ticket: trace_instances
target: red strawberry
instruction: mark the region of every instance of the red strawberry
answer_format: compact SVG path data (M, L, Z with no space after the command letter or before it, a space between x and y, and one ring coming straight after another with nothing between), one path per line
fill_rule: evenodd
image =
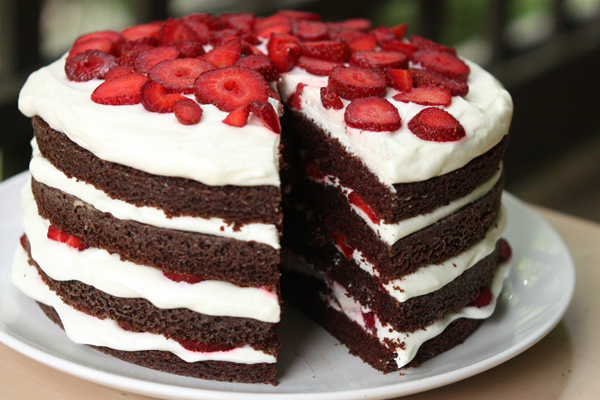
M310 12L295 10L281 10L275 15L279 15L287 17L293 20L308 20L317 21L321 19L321 17L319 14Z
M65 243L71 247L72 247L80 251L82 251L90 247L88 246L90 245L85 244L78 238L74 236L70 235L68 235L68 237Z
M206 61L196 58L177 58L179 59L165 60L160 62L153 66L148 72L148 78L159 83L170 93L179 93L190 94L194 91L193 86L196 79L204 72L215 69L213 65Z
M297 36L300 40L305 41L314 41L326 39L328 36L328 25L320 21L300 20L295 23L293 31L295 36Z
M334 27L330 25L329 35L330 39L336 41L343 42L347 44L364 36L365 32L357 30L340 27Z
M397 108L386 99L378 97L363 97L354 100L348 105L344 114L344 118L347 125L353 128L370 131L397 131L401 126L401 120Z
M376 35L378 43L381 45L381 44L391 40L397 39L395 34L393 30L388 27L382 26L376 28L372 30L372 33Z
M450 92L454 96L465 96L468 92L468 86L466 82L451 79L431 71L417 68L409 68L413 81L413 86L417 87L424 86L434 85L442 87Z
M173 111L177 119L181 124L186 125L192 125L196 124L200 121L202 114L202 109L197 103L192 100L188 98L183 99L178 101L173 105Z
M424 38L418 35L414 35L409 38L409 42L416 47L421 50L429 50L445 52L451 54L456 55L456 51L454 48L443 45Z
M250 108L251 108L249 104L244 104L232 110L222 122L231 126L238 127L244 127L247 123L250 112Z
M199 42L200 38L196 34L192 28L185 23L183 19L173 18L168 18L163 24L160 30L159 35L160 42L165 46L169 46L174 42L180 40L189 40Z
M216 30L223 29L222 23L218 17L212 14L206 13L194 13L183 17L184 22L189 25L193 22L205 24L211 31Z
M93 101L100 104L111 105L128 105L140 103L141 97L140 95L142 87L148 79L145 75L135 73L131 73L104 82L97 87L91 95L92 102Z
M288 97L287 102L288 106L293 109L300 110L302 109L301 104L301 95L306 84L302 83L298 83L294 92Z
M108 70L104 77L106 81L107 80L113 79L117 77L131 73L134 73L133 69L120 65L118 65Z
M175 47L167 46L161 46L138 52L135 58L133 65L135 71L142 74L146 74L152 67L163 60L174 59L179 57L179 51Z
M431 141L442 142L455 141L459 140L466 135L463 126L449 113L441 108L430 107L422 110L409 121L408 128L418 137L424 140Z
M251 110L261 121L267 128L275 133L280 134L281 132L281 127L279 117L277 113L271 104L267 101L260 100L250 101L249 105Z
M213 104L223 111L229 112L240 106L255 100L267 101L268 97L268 85L265 79L259 72L243 67L226 67L224 68L208 71L199 76L196 80L194 86L195 96L199 103L204 104Z
M66 242L69 236L68 234L60 230L51 224L48 229L47 236L49 239L63 243L67 243Z
M413 57L414 61L420 64L426 69L456 80L465 81L470 73L470 69L464 62L453 55L445 52L426 50L416 51Z
M320 95L321 101L325 109L334 109L338 110L343 108L343 103L338 95L327 87L322 87L320 90Z
M199 57L205 54L204 48L200 42L196 42L189 40L178 40L174 42L173 41L172 46L178 49L180 53L181 57L190 58L194 58Z
M95 38L91 38L80 42L73 45L67 57L67 61L78 54L85 52L89 50L97 50L101 51L105 53L111 53L113 46L113 41L110 39L102 37Z
M415 52L419 49L417 47L409 43L399 40L393 39L389 40L379 43L383 50L388 51L394 51L404 53L408 58L412 60Z
M279 72L286 72L291 70L297 63L301 55L302 51L299 45L300 41L295 37L291 35L276 33L272 33L270 38L267 44L267 48L269 57L273 62Z
M134 66L135 60L137 56L137 52L132 51L128 51L120 54L118 61L119 65L132 71L135 71Z
M234 39L239 38L242 31L234 29L222 29L224 30L214 31L210 32L208 41L210 45L214 47L218 47L230 40Z
M202 58L218 68L221 68L231 66L240 59L242 51L241 40L238 38L234 38L217 47L205 54Z
M278 75L277 69L269 57L261 54L253 54L241 58L233 65L249 68L255 70L259 72L264 76L267 81L273 81L277 79Z
M408 67L408 58L404 53L387 51L360 51L352 54L350 60L350 64L365 68L380 70L387 68L404 69Z
M404 23L392 27L389 29L393 32L396 39L401 39L405 36L408 26L406 23Z
M372 33L366 33L361 35L347 41L346 42L351 52L366 51L374 50L377 46L377 40L376 36Z
M180 340L179 342L181 346L190 351L206 353L215 352L221 352L230 351L236 347L232 344L208 344L190 340Z
M493 297L491 291L488 287L482 288L479 294L469 305L474 307L481 308L485 307L491 303Z
M329 76L328 87L341 97L350 100L362 97L377 96L384 96L386 91L387 83L376 71L353 66L341 66L333 69Z
M410 92L413 87L412 77L409 70L403 69L391 69L387 69L387 75L386 77L389 85L393 88L401 92Z
M502 238L500 240L500 262L504 263L509 261L512 257L512 250L510 245L506 239Z
M22 234L20 238L20 243L23 249L27 250L27 238L25 234Z
M110 30L103 30L105 31L100 31L88 33L83 35L79 37L74 41L74 45L81 43L90 39L95 39L99 38L108 39L114 43L118 41L123 39L120 33Z
M137 25L127 28L121 31L121 35L125 40L129 41L133 41L144 38L149 37L153 37L158 38L160 30L161 30L163 23L162 21L156 21L148 23Z
M290 20L286 18L278 22L262 25L260 29L258 27L256 32L257 36L265 39L270 38L273 33L280 34L291 34L293 28L292 24Z
M88 50L82 53L79 53L65 62L65 71L69 80L77 82L82 82L94 79L103 79L108 71L118 65L117 58L100 50Z
M374 211L372 207L365 203L363 199L354 191L348 195L349 202L363 211L373 223L378 224L379 222L379 218L378 214Z
M369 20L362 18L356 18L352 19L348 19L343 21L330 23L329 25L334 28L342 28L354 30L365 31L369 31L371 28L371 23Z
M115 55L121 56L125 53L130 52L136 53L144 50L148 50L159 46L160 42L154 37L146 37L134 41L130 41L118 42L113 49Z
M301 56L298 61L298 66L303 69L309 73L318 76L328 76L332 69L343 64L330 61L321 60L304 56Z
M438 86L421 86L413 89L407 92L401 92L392 97L394 100L407 103L410 102L426 106L442 106L447 107L451 104L452 96L448 90Z
M367 312L361 311L364 323L364 328L369 331L375 333L375 323L376 321L374 312Z
M222 23L226 28L240 29L246 32L252 32L254 29L255 19L255 15L251 13L243 12L241 13L223 14L219 17Z
M186 282L192 284L200 282L204 280L203 277L196 275L179 273L177 272L171 272L163 271L163 273L167 278L176 282Z
M203 45L207 44L209 40L210 31L210 27L206 23L196 20L192 18L188 19L189 18L184 18L185 23L193 30L196 35L198 39L196 43Z
M341 250L345 257L349 260L351 260L355 249L347 240L342 234L336 231L332 230L328 232L333 239L335 243Z
M145 109L151 112L164 113L168 113L173 111L173 105L178 101L187 97L178 93L168 94L168 93L164 86L159 83L149 79L143 86L141 90L141 103Z
M347 45L344 43L333 41L320 40L322 41L309 42L301 43L300 46L302 51L302 55L322 60L337 62L346 62L350 56L350 51Z

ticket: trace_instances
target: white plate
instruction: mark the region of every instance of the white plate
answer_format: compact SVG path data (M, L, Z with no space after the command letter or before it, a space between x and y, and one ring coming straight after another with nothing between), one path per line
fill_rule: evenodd
M290 306L286 306L280 337L283 343L278 365L279 386L223 383L176 376L147 369L126 363L69 341L61 329L48 320L34 302L20 293L10 282L10 272L14 250L22 232L19 209L20 189L28 176L24 173L0 184L0 341L35 360L75 376L111 387L149 396L177 399L223 399L233 396L237 399L357 399L361 398L380 399L420 392L456 382L491 368L519 354L537 342L559 322L567 308L573 295L575 280L574 266L567 247L550 225L514 196L505 193L504 201L509 213L507 237L513 248L513 271L507 280L495 314L463 344L423 364L420 368L384 375L362 363L327 333Z

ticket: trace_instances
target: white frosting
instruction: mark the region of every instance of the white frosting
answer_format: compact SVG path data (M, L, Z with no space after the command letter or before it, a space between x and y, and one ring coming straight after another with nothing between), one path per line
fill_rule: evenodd
M389 324L383 325L375 315L374 333L366 329L363 314L372 311L368 308L363 306L346 293L345 289L334 281L332 287L335 300L331 299L330 306L335 309L342 312L351 320L358 324L367 332L376 336L382 344L396 353L396 362L399 368L407 364L413 359L421 345L426 341L442 333L451 322L459 318L482 319L488 318L494 311L497 299L502 289L503 282L510 269L510 263L500 266L494 277L490 288L492 293L492 300L489 305L481 308L475 307L465 307L456 313L449 314L424 329L409 333L397 331Z
M343 100L344 106L343 110L325 109L320 99L320 88L327 85L327 77L319 77L309 74L297 66L285 75L279 85L282 99L287 99L296 89L298 83L306 83L301 96L301 112L320 126L333 138L337 139L350 153L361 158L367 167L385 184L403 183L421 181L459 169L474 158L488 151L507 134L512 114L513 107L510 95L494 77L474 63L466 61L471 70L468 81L469 93L464 97L453 96L451 106L444 108L457 119L465 129L466 137L458 141L441 143L422 140L411 133L407 126L409 121L425 107L414 103L404 103L391 99L398 92L391 88L387 89L386 98L397 107L402 121L402 128L393 132L374 132L364 131L346 126L344 119L345 106L349 105L349 100Z
M400 302L438 290L458 277L465 271L472 267L494 251L496 243L501 237L506 228L507 221L506 210L502 207L494 226L489 230L484 238L457 256L447 259L442 264L424 266L419 268L415 272L384 284L383 287L387 290L388 294ZM359 267L372 275L377 275L377 271L372 264L365 260L359 250L354 250L352 257Z
M185 349L176 341L157 334L134 332L125 330L119 327L115 321L108 319L102 320L79 311L63 303L59 297L44 284L36 269L28 264L26 252L19 246L16 253L12 273L13 283L23 292L30 297L44 304L51 306L57 311L69 339L76 343L107 347L114 349L128 351L154 350L169 351L187 362L194 362L210 360L249 364L260 363L272 363L276 361L275 357L253 348L249 346L245 346L227 351L207 352L196 352Z
M221 316L244 317L274 323L279 322L281 312L278 295L262 288L238 287L231 283L208 280L193 284L171 281L160 270L121 260L118 254L111 254L104 250L95 248L79 251L65 244L47 238L49 222L40 217L29 185L25 185L22 195L22 204L25 232L30 242L32 257L51 278L61 281L75 280L83 282L109 294L119 297L147 299L157 307L163 309L186 308L203 314Z
M279 238L279 233L276 226L272 224L251 223L245 224L236 230L220 218L203 218L187 216L168 218L162 210L145 206L139 207L123 201L111 198L102 191L97 189L92 185L74 178L69 178L56 168L46 159L40 153L35 139L32 140L33 155L29 167L31 173L36 180L49 186L70 194L91 205L98 210L111 214L116 218L123 220L132 220L145 224L170 229L195 232L231 238L244 241L254 241L266 244L276 249L280 249Z
M64 133L73 141L102 159L125 165L157 175L182 177L192 179L208 185L238 185L242 186L265 185L279 186L278 150L280 135L271 132L255 117L251 117L247 125L241 130L221 122L228 115L212 105L202 105L203 115L199 124L188 126L178 123L174 115L148 112L140 105L109 106L94 103L89 96L102 81L74 82L69 81L64 71L65 55L58 61L31 74L20 92L18 109L28 117L39 115L54 129Z

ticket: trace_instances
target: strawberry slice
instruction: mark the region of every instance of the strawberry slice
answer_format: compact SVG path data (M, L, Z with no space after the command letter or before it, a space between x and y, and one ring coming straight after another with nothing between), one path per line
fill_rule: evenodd
M64 69L69 80L77 82L82 82L94 79L103 79L108 71L118 65L117 58L100 50L88 50L84 52L76 54L75 56L67 60Z
M406 33L408 27L407 23L403 23L389 28L393 32L396 39L403 39Z
M240 106L255 100L267 101L269 88L265 79L259 72L243 67L232 66L205 72L196 79L194 86L194 91L197 101L202 104L213 104L218 108L223 111L229 112Z
M22 234L20 238L20 243L23 249L27 251L27 238L25 234Z
M209 29L210 31L219 30L224 28L220 19L216 16L212 14L208 13L194 13L183 17L184 22L190 26L193 22L205 24Z
M491 290L488 288L490 287L486 287L481 289L478 295L469 305L474 307L481 308L485 307L491 303L493 296Z
M307 20L318 21L322 18L319 14L310 12L295 10L280 10L276 15L284 16L292 20Z
M141 103L141 89L148 79L145 75L135 73L131 73L109 80L105 81L97 87L91 95L92 102L93 101L100 104L109 105L129 105Z
M101 51L105 53L111 53L112 48L114 43L111 39L102 37L96 37L87 39L74 44L70 50L66 60L69 60L78 54L85 52L89 50L96 50Z
M128 41L136 41L136 40L148 37L153 37L158 39L160 31L163 25L163 21L156 21L148 23L136 25L125 29L120 32L121 36Z
M374 33L365 33L355 37L347 41L346 42L351 52L353 53L361 51L369 51L374 50L377 46L377 39Z
M466 82L451 79L431 71L417 68L409 68L413 82L413 86L417 87L433 85L442 87L450 92L454 96L465 96L468 92L468 86Z
M291 70L297 63L301 55L302 51L299 44L300 43L299 39L291 35L279 33L272 33L267 44L267 49L269 57L273 62L279 72L286 72Z
M189 25L187 25L183 19L175 18L168 18L163 24L159 33L159 39L163 46L170 46L174 42L180 40L188 40L200 42L200 39Z
M377 96L381 97L385 95L387 84L384 78L375 71L354 66L341 66L333 69L329 75L328 83L328 87L340 96L345 99L351 100L362 97Z
M421 86L423 87L418 87L406 92L401 92L393 96L394 100L407 103L410 102L426 106L441 106L448 107L452 101L452 96L448 90L438 86Z
M236 347L232 344L209 344L191 340L181 340L177 342L179 342L182 347L190 351L197 352L207 353L216 352L224 352L232 350Z
M193 125L199 123L203 112L201 108L197 103L192 100L188 98L183 98L175 103L173 106L173 111L177 119L181 124L186 125Z
M200 276L196 275L173 272L163 271L163 275L169 279L174 281L177 282L186 282L192 284L200 282L205 280Z
M264 55L260 54L253 54L241 58L233 65L249 68L255 70L261 73L268 82L276 80L278 77L278 73L276 68L270 58Z
M239 29L248 32L252 32L254 29L255 20L255 16L253 13L245 12L241 12L239 13L223 14L219 17L222 23L226 28Z
M333 239L335 243L339 248L347 259L350 260L353 258L353 254L355 249L347 240L342 234L336 231L330 230L329 233Z
M298 83L294 92L288 97L287 102L288 106L293 109L297 110L301 110L302 109L301 104L301 95L306 84L302 83Z
M210 45L214 47L218 47L230 40L234 39L239 38L242 33L242 30L230 29L222 29L222 30L210 32L208 41Z
M372 30L372 33L377 37L377 41L380 45L388 41L396 39L396 36L393 30L388 27L384 26L381 26L376 28Z
M379 97L363 97L354 100L348 105L344 114L344 118L347 125L353 128L370 131L397 131L401 126L401 120L397 108L386 99Z
M363 199L353 190L348 196L349 202L351 204L362 210L373 223L378 224L379 222L379 218L378 214L374 211L372 207L365 203Z
M251 109L249 104L244 104L232 110L222 122L231 126L238 127L242 127L246 125L248 120Z
M68 237L65 243L71 247L72 247L80 251L82 251L90 247L88 246L90 245L85 244L78 238L74 236L70 235L68 235Z
M286 18L282 20L274 23L268 24L261 24L259 29L257 26L256 34L259 37L266 39L270 38L273 33L278 34L291 34L293 29L293 25L289 19Z
M169 94L164 86L161 84L152 80L148 80L143 86L141 90L141 103L147 111L161 113L168 113L173 111L173 106L176 102L185 98L187 98L181 94L177 93Z
M445 52L451 54L456 55L456 51L454 48L437 43L417 35L414 35L409 38L409 43L421 50L429 50Z
M349 19L342 21L329 23L330 26L334 28L341 28L353 30L363 31L367 31L371 30L371 21L363 18L352 18L354 19Z
M175 59L162 61L153 66L148 72L148 78L159 83L170 93L180 93L189 94L193 93L193 86L196 79L204 72L215 69L213 65L204 60L196 58L179 58Z
M121 65L117 65L105 73L104 79L107 80L113 79L117 77L131 73L135 73L134 72L133 68L131 68Z
M135 71L142 74L147 74L152 67L158 63L164 60L174 59L179 57L179 51L175 47L167 46L160 46L151 49L138 52L134 60L133 65Z
M388 84L393 88L401 92L410 92L413 87L412 77L409 70L403 69L393 69L391 68L386 70L387 74L386 76Z
M414 61L420 64L426 69L455 80L466 81L470 72L470 68L461 60L449 53L429 50L422 50L416 52L413 57Z
M98 31L85 34L80 36L74 41L74 45L84 42L90 39L95 39L99 38L108 39L113 42L113 43L123 39L120 33L115 31L109 30L105 30L103 31Z
M228 67L233 65L240 59L242 52L241 40L238 37L231 39L220 46L215 48L204 55L202 58L218 68Z
M177 40L172 43L172 46L178 49L180 53L181 57L188 58L194 58L199 57L205 54L205 51L203 46L200 42L196 42L188 40Z
M309 42L301 43L300 45L303 55L314 58L334 62L338 62L342 63L347 61L350 56L350 51L347 45L343 42L320 40L322 41Z
M409 130L418 137L423 140L441 142L457 141L466 136L465 131L461 124L448 112L440 108L430 107L422 110L409 121L408 126Z
M325 109L334 109L338 110L343 108L343 103L338 95L333 91L326 87L322 87L320 90L320 95L321 101Z
M381 48L386 51L394 51L404 53L412 61L414 54L418 49L417 47L409 43L399 40L393 39L391 40L384 41L380 43Z
M405 53L388 51L360 51L352 54L350 60L350 64L365 68L368 68L376 70L382 70L386 68L405 69L408 67L408 59Z
M321 60L304 56L301 56L298 61L298 66L313 75L320 76L328 76L331 71L336 67L342 65L342 63Z
M348 44L357 39L365 35L365 32L362 31L329 25L329 36L331 40L342 42Z
M196 43L203 45L207 44L209 40L210 31L210 27L205 23L192 18L184 18L184 22L193 30L196 35L198 39Z
M251 110L261 121L267 128L277 134L281 134L281 127L279 117L277 113L271 104L267 101L260 100L250 101L249 105Z
M295 23L293 31L294 35L298 37L301 41L316 41L326 39L328 36L328 25L320 21L300 20Z
M131 52L136 53L144 50L148 50L161 45L158 39L150 36L133 41L129 41L119 42L114 45L113 50L114 54L120 56L127 52Z
M47 236L49 239L63 243L67 243L66 242L69 236L68 234L57 228L53 225L50 225L48 229Z

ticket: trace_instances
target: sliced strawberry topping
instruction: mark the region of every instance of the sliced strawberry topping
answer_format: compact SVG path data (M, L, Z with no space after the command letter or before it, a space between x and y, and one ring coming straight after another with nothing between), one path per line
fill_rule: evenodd
M302 50L302 54L308 57L329 61L342 63L347 61L350 56L350 51L348 47L345 43L334 41L327 41L324 40L320 41L300 43L300 46Z
M422 50L416 52L413 57L415 61L428 70L438 73L451 79L466 81L467 78L470 72L470 68L461 60L449 53L429 50Z
M188 40L193 41L200 42L200 38L199 38L191 27L185 23L183 19L169 18L163 24L160 30L159 35L160 42L165 46L170 46L174 42L180 40Z
M269 101L256 100L249 103L250 108L252 112L256 115L267 128L275 133L280 134L281 132L281 127L279 117L277 113Z
M372 33L366 33L351 39L346 42L351 52L365 51L369 51L374 50L377 46L377 40L376 36Z
M240 59L242 52L241 40L236 37L224 43L205 54L202 58L218 68L228 67L233 65Z
M235 346L231 344L209 344L191 340L180 340L179 342L181 346L190 351L197 352L207 353L216 352L222 352L229 351L235 348Z
M369 31L371 28L371 21L363 18L355 18L337 22L333 22L328 25L334 28L342 28L361 31Z
M219 17L222 23L226 28L239 29L248 32L254 31L255 15L251 13L245 12L238 13L224 14Z
M322 60L317 59L304 56L301 56L298 61L298 66L303 69L309 73L318 76L328 76L332 69L343 64L340 63Z
M213 65L204 60L196 58L180 58L176 59L162 61L153 66L148 72L148 77L152 80L157 82L164 86L169 93L180 93L189 94L193 93L193 86L196 79L204 72L215 69Z
M474 307L481 308L485 307L491 303L493 297L492 294L491 290L487 287L486 287L482 289L481 290L479 294L469 305Z
M502 238L500 240L500 262L504 263L509 261L512 257L512 249L510 245L506 239Z
M121 65L117 65L106 72L105 77L104 75L105 80L108 80L113 79L117 77L131 73L135 73L134 72L133 68L128 67Z
M328 87L343 98L351 100L362 97L377 96L384 96L386 91L387 84L384 78L380 76L377 72L367 69L354 66L341 66L333 69L329 76L328 83Z
M353 128L370 131L397 131L401 126L401 120L397 108L386 99L378 97L364 97L353 100L347 107L344 116L347 125Z
M409 42L416 47L421 50L429 50L445 52L451 54L456 55L456 51L454 48L443 45L424 38L418 35L414 35L409 38Z
M68 235L68 237L65 243L71 247L72 247L80 251L82 251L90 247L89 246L89 245L84 244L80 239L74 236L70 235Z
M121 56L125 53L130 52L136 53L144 50L148 50L159 46L160 44L159 40L154 37L146 37L133 41L125 41L116 43L113 49L115 55Z
M130 105L140 103L141 97L140 95L142 87L148 79L146 76L136 73L131 73L104 82L97 87L91 95L92 102L93 101L100 104L111 105Z
M100 31L88 33L80 36L74 41L74 45L81 43L90 39L96 39L98 38L107 39L113 42L113 43L123 39L120 33L110 30L103 30L105 31Z
M433 85L440 86L449 91L454 96L465 96L468 92L468 86L466 82L451 79L431 71L415 68L409 68L413 81L413 86L417 87Z
M407 127L418 137L424 140L440 142L456 141L465 136L465 131L461 124L448 112L440 108L430 107L421 111L410 120Z
M192 284L194 284L200 282L204 280L203 277L197 275L187 274L175 272L171 272L163 271L163 273L167 278L176 282L186 282Z
M208 25L205 23L194 19L190 19L184 18L185 23L193 30L196 35L198 39L196 43L203 45L207 44L209 40L210 29Z
M252 69L257 71L261 73L268 82L276 80L278 77L278 73L276 68L270 58L264 55L260 54L253 54L240 58L234 65Z
M336 245L340 248L346 259L351 260L355 249L352 245L348 243L347 239L340 233L336 231L330 230L330 235L333 239Z
M349 194L348 198L351 205L352 204L363 211L373 223L378 224L379 222L379 218L378 214L374 211L372 207L365 203L363 199L354 191Z
M239 38L242 32L241 30L231 29L222 29L224 30L214 31L210 32L209 39L209 44L214 47L218 47L230 40L234 39Z
M293 109L300 110L302 109L301 104L301 95L306 84L302 83L298 83L294 92L288 97L287 102L288 106Z
M278 22L267 24L261 24L259 29L257 26L256 35L263 38L270 38L272 33L281 34L291 34L292 32L293 26L290 20L282 17Z
M94 79L103 79L108 71L118 65L117 58L100 50L88 50L82 53L79 53L65 62L65 71L69 80L77 82L82 82Z
M242 127L246 125L248 120L251 108L249 104L245 104L238 107L231 111L228 115L222 122L231 126L238 127Z
M158 39L160 31L163 25L163 21L156 21L148 23L137 25L127 28L121 31L121 36L128 41L133 41L144 38L149 37L154 37Z
M141 103L145 109L151 112L164 113L169 113L173 111L174 104L178 101L186 98L186 97L178 93L169 94L163 85L150 79L143 86L141 90Z
M268 43L267 44L268 55L273 62L279 72L286 72L291 70L297 63L301 55L302 51L299 44L301 42L297 38L291 35L276 33L272 33Z
M308 20L317 21L321 19L321 17L319 14L310 12L295 10L281 10L275 15L279 15L287 17L293 20Z
M150 69L159 62L165 60L174 59L179 57L179 51L175 47L167 46L160 46L151 49L138 52L135 58L133 65L136 72L143 74L147 74Z
M201 23L207 25L210 31L216 30L223 29L222 23L218 17L212 14L206 13L194 13L183 17L184 22L191 26L192 22Z
M322 87L320 90L320 95L321 101L325 109L334 109L338 110L343 108L343 103L339 96L333 91L326 87Z
M67 244L68 245L81 251L89 248L89 246L81 242L82 241L74 236L68 234L52 225L50 225L47 233L47 237L52 240Z
M199 123L202 115L202 109L197 103L190 99L186 98L177 101L173 106L173 111L177 119L181 124L186 125L193 125Z
M409 70L404 69L387 69L387 75L386 77L389 85L393 88L401 92L410 92L413 87L412 77Z
M66 59L69 60L78 54L85 52L89 50L96 50L101 51L105 53L111 53L112 48L114 43L111 39L100 37L95 38L90 38L82 41L73 45Z
M194 86L195 95L199 103L204 104L213 104L223 111L229 112L240 106L255 100L267 101L268 97L268 85L261 73L247 68L234 66L208 71L199 76L196 80Z
M326 39L328 36L328 25L320 21L300 20L295 23L293 31L295 36L297 36L300 40L305 41L314 41Z
M415 52L419 49L417 47L409 43L399 40L394 39L379 43L383 50L400 52L406 54L408 58L412 60Z
M350 60L350 64L365 68L369 68L377 70L382 70L386 68L404 69L408 67L408 58L404 53L387 51L360 51L352 54Z
M337 27L330 25L329 34L330 39L336 41L343 42L348 44L355 40L360 38L365 35L365 32L359 30L349 29L341 27Z
M396 39L401 39L405 36L408 26L406 23L404 23L392 27L389 29L393 32Z
M446 107L450 105L452 101L452 96L448 90L438 86L424 86L415 88L411 91L407 92L400 92L393 97L394 100L407 103L410 102L426 106L442 106Z
M395 34L393 30L388 27L384 26L381 26L376 28L372 30L372 32L377 38L377 40L380 45L388 41L397 39Z
M177 40L179 41L174 41L171 45L179 50L181 57L194 58L199 57L205 54L204 48L200 42L196 42L189 40Z

